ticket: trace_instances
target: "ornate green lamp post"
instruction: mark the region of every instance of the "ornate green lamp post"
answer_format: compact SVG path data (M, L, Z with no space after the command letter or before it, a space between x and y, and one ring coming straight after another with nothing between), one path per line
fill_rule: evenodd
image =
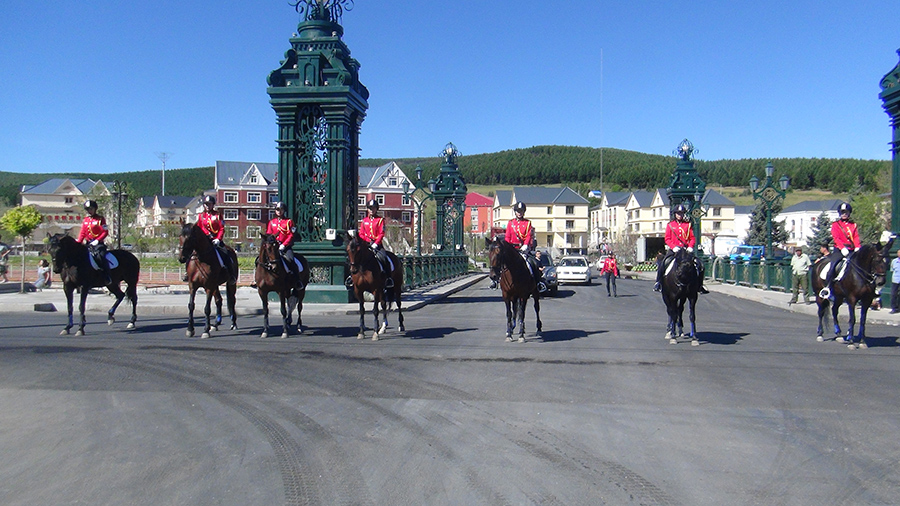
M671 177L669 186L666 190L670 203L670 217L674 207L680 204L685 204L690 212L694 237L699 241L701 234L700 222L705 211L702 204L702 199L705 194L705 183L700 177L694 166L693 156L697 151L688 139L684 139L674 151L675 155L679 157L675 171Z
M882 90L879 96L883 102L883 108L890 118L890 123L893 133L891 148L893 162L892 171L892 190L891 227L893 232L897 233L900 229L900 62L882 78L880 85ZM896 52L900 55L900 49Z
M762 188L759 187L760 181L755 175L751 177L749 184L753 194L754 200L761 199L765 205L766 211L766 248L763 256L768 259L773 258L772 231L772 206L780 199L784 199L786 195L786 191L789 185L789 178L784 174L778 181L778 188L774 185L773 180L774 166L770 161L765 168L766 175L765 184ZM770 274L770 270L768 266L765 267L765 281L767 290L771 288Z
M447 254L464 254L464 240L463 219L465 208L465 201L467 194L467 186L459 170L456 160L461 154L453 143L448 143L440 154L444 159L432 193L436 204L436 216L437 228L436 241L438 253Z
M347 260L342 238L346 230L356 228L359 148L359 133L368 105L369 92L358 78L359 63L351 57L349 49L342 40L343 29L339 22L344 10L352 8L353 0L298 0L292 4L302 17L281 65L268 76L270 102L277 116L278 182L281 199L286 205L286 212L296 223L294 250L307 258L311 266L311 285L307 292L307 300L314 302L348 302L349 296L343 285L347 268Z
M436 186L436 179L429 180L426 185L422 180L423 169L418 165L415 170L416 175L416 179L413 184L412 192L410 192L410 181L407 179L403 181L402 186L404 196L410 197L416 207L416 229L416 255L421 257L422 209L426 201L434 199L434 193ZM421 198L416 196L421 194Z

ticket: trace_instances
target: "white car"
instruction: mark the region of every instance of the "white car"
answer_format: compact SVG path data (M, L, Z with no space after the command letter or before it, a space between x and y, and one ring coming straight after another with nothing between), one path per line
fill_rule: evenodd
M591 284L591 267L586 257L582 256L564 256L558 261L556 269L558 284L567 283L576 283Z

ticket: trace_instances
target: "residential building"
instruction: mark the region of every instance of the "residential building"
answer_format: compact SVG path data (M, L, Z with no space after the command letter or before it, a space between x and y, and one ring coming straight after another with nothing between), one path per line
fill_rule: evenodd
M464 230L473 235L485 236L490 234L493 223L493 209L494 199L471 191L466 197L466 208L464 220Z
M172 227L177 227L184 223L196 221L196 210L200 203L201 197L169 196L158 195L139 198L134 226L146 237L159 237L170 232Z
M599 249L603 245L619 241L626 231L626 208L631 192L604 192L600 197L601 204L590 209L590 226L591 236L590 243L591 247Z
M493 226L496 231L505 230L506 223L515 216L511 207L518 202L523 202L527 205L526 218L530 219L534 228L538 248L545 248L556 254L587 254L588 248L589 202L570 188L532 187L516 187L512 190L498 191L495 195L493 207Z
M385 223L387 227L401 228L411 238L414 222L415 207L410 196L404 195L402 184L408 179L398 165L392 161L378 167L359 167L359 172L357 217L359 222L365 217L367 201L372 200L378 202L381 216L385 217Z
M42 223L32 236L32 243L40 243L46 234L67 233L73 236L77 236L83 219L85 215L83 206L84 202L93 196L104 196L109 195L109 190L103 182L89 179L65 178L52 178L35 185L23 185L19 195L23 206L33 205L43 217Z
M785 209L776 216L775 220L784 223L788 238L785 247L798 246L807 246L807 240L814 235L813 228L816 224L820 215L824 212L832 222L839 219L838 206L844 201L837 199L818 201L806 201L795 204Z
M237 249L246 243L257 242L274 213L273 206L279 201L278 188L278 163L216 161L215 171L215 194L217 201L217 207L222 217L225 228L225 239Z

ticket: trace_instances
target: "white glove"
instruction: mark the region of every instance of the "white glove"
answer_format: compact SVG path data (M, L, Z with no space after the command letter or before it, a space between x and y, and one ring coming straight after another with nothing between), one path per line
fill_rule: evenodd
M99 240L95 239L90 242L90 245L95 247L99 245Z
M376 243L371 243L371 249L376 250L380 249L380 245Z
M212 241L215 246L218 246L220 244L220 240L218 239L213 239L213 241Z
M676 253L681 250L681 249L682 248L677 246L672 249L674 253Z
M690 253L693 253L694 250L693 247L687 247L687 251Z
M284 252L286 248L287 247L283 244L282 243L279 247L279 251L282 252Z
M842 255L845 257L849 255L849 249L845 247L846 248L842 248L841 251Z
M528 247L527 245L523 245L521 246L520 247L520 251L524 253L528 251Z

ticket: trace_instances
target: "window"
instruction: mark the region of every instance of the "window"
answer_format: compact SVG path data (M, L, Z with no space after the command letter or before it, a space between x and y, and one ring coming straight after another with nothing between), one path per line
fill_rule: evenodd
M574 213L574 206L568 206L568 204L565 208L565 214L568 215L573 215Z
M403 195L402 198L402 205L404 206L408 206L411 204L410 197L409 195Z
M568 230L570 230L574 228L574 220L566 220L565 223L565 228Z
M229 239L238 239L239 237L239 228L235 226L229 226L231 227L227 227L227 234Z
M403 211L401 217L401 221L405 223L407 223L411 222L411 212L409 211Z
M364 195L359 195L358 198L358 206L366 207L366 196Z
M388 186L392 187L396 187L398 184L398 180L396 177L392 177L388 179Z
M268 205L272 205L279 202L280 200L278 194L274 193L268 193Z
M65 203L68 204L74 203L74 198L72 197L65 197Z
M250 176L250 184L258 184L258 175L254 175L256 174Z
M547 220L546 223L546 231L551 232L552 232L552 222L551 220Z
M477 222L478 220L478 208L476 207L471 207L471 221L473 222Z
M717 207L716 206L713 210L712 215L715 216L721 216L721 208Z
M259 192L248 192L247 195L247 202L250 203L261 203L261 193Z
M261 219L261 210L259 209L248 209L247 212L247 219L249 220L260 221Z
M239 214L237 209L225 209L223 212L224 220L228 220L230 221L239 219Z
M261 227L257 226L248 226L246 230L246 235L247 239L259 239L261 232Z
M551 215L552 213L552 206L547 206L547 213L545 214Z
M635 210L634 213L634 219L640 219L640 210Z
M275 212L274 209L270 209L268 212L268 220L272 220L275 216Z
M238 193L236 192L224 192L223 201L225 203L238 203Z
M375 199L379 206L384 206L385 199L384 195L378 194L380 195L376 195L376 199Z
M719 221L714 221L713 224L713 230L721 230L721 222Z

